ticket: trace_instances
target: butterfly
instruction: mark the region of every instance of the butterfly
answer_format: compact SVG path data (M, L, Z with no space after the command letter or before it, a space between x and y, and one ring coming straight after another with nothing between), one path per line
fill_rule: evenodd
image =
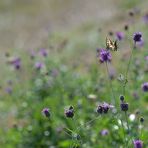
M109 50L117 51L118 47L117 44L117 40L113 41L112 41L108 38L106 38L106 49Z

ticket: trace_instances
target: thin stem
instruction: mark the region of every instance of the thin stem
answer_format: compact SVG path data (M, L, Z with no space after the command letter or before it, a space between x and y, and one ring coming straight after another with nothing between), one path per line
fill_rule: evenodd
M109 81L110 86L113 98L112 103L115 104L116 103L115 98L115 96L113 88L112 82L109 75L109 70L107 62L105 62L106 67Z
M92 123L93 121L97 120L100 116L97 117L87 122L83 125L79 126L77 129L77 131L80 130L82 126L86 126Z
M136 43L134 43L134 46L132 50L131 51L130 58L128 63L126 72L125 73L125 80L123 84L123 95L125 95L125 91L126 85L128 81L128 74L130 66L131 61L132 59L133 51L136 45Z
M127 123L128 133L129 135L130 128L129 130L129 126L127 113L125 110L125 118Z

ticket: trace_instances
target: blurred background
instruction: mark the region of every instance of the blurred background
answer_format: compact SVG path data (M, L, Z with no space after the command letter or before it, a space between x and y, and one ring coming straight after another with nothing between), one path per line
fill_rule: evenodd
M135 31L143 31L144 38L148 35L147 26L148 20L143 20L143 17L148 13L148 1L144 0L139 1L139 0L90 0L0 0L0 62L1 66L0 77L0 136L0 143L4 147L8 148L15 147L45 147L54 145L58 145L56 141L43 144L48 139L44 139L36 145L35 142L41 137L34 138L37 133L43 131L46 126L38 131L37 129L42 125L40 120L42 120L40 113L43 107L58 104L59 106L59 102L51 103L49 97L58 98L60 90L58 84L60 84L71 80L71 76L73 76L73 72L83 77L85 81L89 80L94 82L87 83L86 87L86 97L90 93L95 93L98 81L101 82L98 79L103 77L103 73L99 72L99 78L96 78L98 73L96 69L102 67L97 65L96 56L96 48L105 47L105 40L106 36L110 36L114 40L117 38L116 33L126 31L124 26L128 26L127 37L119 46L122 52L114 55L115 59L110 69L116 77L121 73L119 71L127 64L122 63L121 65L117 64L117 60L124 58L128 58L130 46L127 42L129 36L130 38ZM45 74L58 75L57 73L67 72L70 71L68 76L64 77L64 74L54 83L47 84L49 88L57 82L57 87L54 85L55 96L49 93L44 91L45 88L44 83L51 81L51 78L44 78ZM80 85L72 82L66 85L63 93L63 97L68 98L69 94L65 91L71 91L68 87L76 88ZM29 141L27 138L26 130L32 130L34 122L36 125L35 131L32 135L33 138ZM141 71L138 85L147 78ZM83 95L81 100L74 99L71 104L77 104L83 102ZM137 52L137 57L142 58L147 55L145 49L139 57ZM71 103L71 101L65 101L61 110L63 113L63 108ZM63 117L57 115L58 120L57 123L61 124ZM131 86L133 94L137 88L133 86L135 85ZM98 91L102 97L105 90ZM77 90L75 96L80 97L79 90ZM145 38L145 45L143 49L146 47L148 39ZM145 102L140 103L147 105L147 96ZM22 138L27 139L24 143L21 140ZM62 148L64 144L59 143L62 145L56 146ZM132 109L136 110L138 103ZM116 86L119 83L114 82ZM132 93L128 92L127 96ZM83 82L79 79L79 83ZM145 65L146 70L148 65ZM41 71L36 71L37 68ZM32 118L35 117L35 122ZM37 113L33 114L35 110Z

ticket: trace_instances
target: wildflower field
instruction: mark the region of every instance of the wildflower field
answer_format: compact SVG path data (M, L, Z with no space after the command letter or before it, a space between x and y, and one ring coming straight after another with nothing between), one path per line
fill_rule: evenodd
M0 78L0 148L148 148L148 8L148 1L128 0L123 1L111 0L104 2L101 0L87 1L82 3L76 0L75 2L52 0L49 2L54 6L48 6L48 1L20 1L14 0L14 3L10 1L0 2L0 40L0 52L1 56L0 61L1 65ZM43 9L46 9L46 14L42 14ZM48 8L50 21L47 21L48 15ZM28 23L34 24L39 24L35 27ZM100 10L102 5L102 11L97 9L97 3ZM28 22L22 21L29 17ZM83 8L83 3L89 3L84 5L87 9ZM18 25L18 16L21 23ZM77 15L77 11L82 13ZM61 11L61 15L56 15ZM85 20L82 19L85 14ZM75 7L80 4L79 8ZM97 15L93 12L97 11ZM75 13L77 18L73 16ZM27 28L24 24L28 24ZM41 27L44 23L44 28ZM66 17L64 19L63 13ZM10 27L9 29L4 29Z

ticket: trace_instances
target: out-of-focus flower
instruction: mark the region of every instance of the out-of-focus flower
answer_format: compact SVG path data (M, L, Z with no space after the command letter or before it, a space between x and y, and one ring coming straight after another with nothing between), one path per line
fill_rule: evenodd
M142 148L143 146L143 142L140 140L135 140L133 141L134 147L135 148Z
M35 68L38 70L40 70L42 67L43 69L44 63L40 62L36 62L35 64Z
M145 59L146 60L148 61L148 56L146 56Z
M148 13L144 15L143 18L144 23L148 24Z
M49 108L44 108L42 111L43 115L47 117L50 117L50 113Z
M42 49L41 48L39 52L42 56L46 57L48 54L47 50L43 48Z
M116 32L116 37L120 42L123 38L124 40L124 33L122 32Z
M99 61L102 63L106 62L110 62L112 58L111 54L108 50L102 49L97 49L97 57L99 57Z
M143 83L141 87L142 87L142 89L144 92L148 92L148 82L144 82L146 83Z
M106 129L104 129L99 133L103 136L105 136L109 134L109 131Z
M8 60L8 64L9 64L13 65L16 70L20 69L21 65L21 59L17 57L10 57Z
M51 70L51 74L53 77L57 77L59 73L58 69L55 68Z
M94 94L89 94L88 97L88 99L92 100L96 100L97 96Z
M11 87L7 87L6 89L5 87L5 92L9 94L13 93L12 92L12 88Z
M69 108L65 110L65 116L69 118L73 118L74 114L74 110L73 106L70 106Z
M141 42L142 40L142 33L141 32L137 32L133 34L133 39L135 43L137 42Z

